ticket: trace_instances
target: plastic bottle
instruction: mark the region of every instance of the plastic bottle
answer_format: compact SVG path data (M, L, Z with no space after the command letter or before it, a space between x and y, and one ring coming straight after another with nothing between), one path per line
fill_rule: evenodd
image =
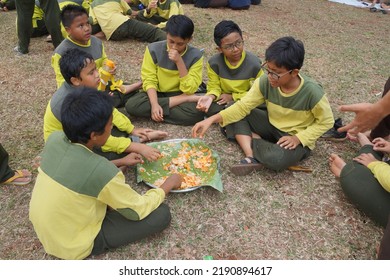
M115 67L115 63L111 60L106 60L105 64L103 66L100 71L100 81L99 90L105 91L103 90L105 90L107 86L109 81L113 80L113 75L109 72L112 71Z

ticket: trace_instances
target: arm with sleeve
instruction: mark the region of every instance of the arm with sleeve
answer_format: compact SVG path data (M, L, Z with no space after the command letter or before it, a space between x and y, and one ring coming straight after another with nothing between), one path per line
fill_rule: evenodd
M388 192L390 192L390 166L386 162L378 161L374 161L367 165L367 168L369 168L382 187Z
M332 111L329 103L325 95L323 95L319 102L312 108L311 112L314 118L314 122L305 129L297 133L296 135L304 147L306 146L313 149L318 138L322 135L328 130L333 127L334 123L334 119Z
M255 81L251 88L245 96L240 100L235 103L231 106L225 109L220 112L223 120L221 124L223 127L227 125L238 121L242 119L249 114L252 110L265 102L264 97L260 90L259 85L259 78L255 80Z
M141 69L141 73L142 85L143 89L145 92L149 89L152 88L158 90L157 66L154 62L149 50L149 47L147 47L144 54L143 61Z
M131 142L130 138L124 137L118 137L110 135L104 146L101 147L102 151L105 152L115 152L119 154L123 153L130 146ZM128 118L124 114L120 112L115 108L114 107L113 114L113 125L119 129L121 131L123 131L129 134L133 131L134 127L134 126Z
M191 65L187 75L183 77L179 78L180 84L179 89L180 87L180 91L186 94L191 95L195 93L202 81L203 61L203 55L201 58L192 65Z
M144 219L162 203L165 197L165 192L160 188L148 190L144 195L140 195L127 184L125 182L124 173L120 172L102 189L97 198L117 211L127 219L136 221Z

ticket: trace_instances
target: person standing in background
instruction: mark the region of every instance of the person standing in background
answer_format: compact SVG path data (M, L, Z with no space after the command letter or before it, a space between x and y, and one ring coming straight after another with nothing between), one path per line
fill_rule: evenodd
M32 17L34 12L35 0L16 0L17 20L16 24L17 26L18 44L13 50L19 55L27 54L30 51L28 50L32 31ZM59 6L57 0L40 0L41 7L44 12L44 21L49 33L51 34L53 46L56 47L60 44L63 39L60 26L60 11Z

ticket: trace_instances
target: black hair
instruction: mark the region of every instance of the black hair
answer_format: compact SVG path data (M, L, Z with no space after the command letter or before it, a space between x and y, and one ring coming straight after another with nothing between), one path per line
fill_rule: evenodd
M273 42L267 49L265 53L265 60L269 62L273 62L277 67L283 67L289 70L297 69L301 69L304 60L305 50L302 41L294 39L293 37L282 37Z
M240 36L242 39L242 32L239 26L234 22L230 20L223 20L217 24L214 29L214 42L215 42L217 46L221 47L221 40L225 37L232 33L233 33L237 32Z
M192 20L188 17L184 15L172 15L168 20L166 26L166 32L170 35L175 37L179 37L183 39L189 39L192 37L194 30L194 24Z
M62 56L59 61L59 65L61 73L65 80L68 84L72 84L71 79L72 77L79 78L82 70L90 63L94 61L92 55L80 49L76 48L71 48L66 51Z
M86 9L83 7L79 5L70 4L65 6L64 6L62 10L61 9L60 18L62 23L64 27L70 27L76 17L80 16L84 14L88 16L86 17L89 17L89 15Z
M106 92L101 92L96 89L84 87L78 87L66 96L63 102L61 110L61 120L64 132L68 139L73 143L86 144L90 139L91 132L94 132L99 135L103 134L105 131L105 127L111 116L112 116L113 108L112 98Z

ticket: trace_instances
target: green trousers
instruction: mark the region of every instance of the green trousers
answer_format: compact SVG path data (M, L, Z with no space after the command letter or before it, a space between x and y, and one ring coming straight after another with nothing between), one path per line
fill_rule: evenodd
M211 106L209 112L207 113L202 112L196 109L197 103L193 102L183 103L175 107L169 108L169 98L175 96L182 94L183 93L162 93L158 92L158 104L162 107L163 111L164 118L164 122L177 125L184 125L186 126L193 125L198 122L204 120L205 117L213 115L223 109L223 106L217 105ZM151 107L148 95L144 92L139 92L139 93L132 95L128 100L125 106L127 113L134 116L150 118L151 116Z
M135 39L151 43L152 42L166 40L166 33L160 29L150 24L133 19L129 19L124 23L117 28L111 36L110 39L116 41L127 39Z
M144 16L144 14L142 11L140 14L139 12L136 18L137 20L145 22L150 23L153 25L156 25L160 23L165 22L168 20L156 14L149 18Z
M257 134L263 139L252 139L252 147L254 155L254 158L268 168L276 171L280 171L286 169L290 166L296 165L300 161L306 158L310 155L310 149L299 144L295 149L290 150L280 147L276 142L283 136L290 135L287 133L283 132L276 128L269 122L268 113L265 107L253 109L249 115L242 120L233 124L234 133L235 135L239 134L252 136L252 132Z
M390 211L390 193L384 189L371 171L365 166L352 160L346 164L342 170L340 176L340 183L343 191L350 201L358 207L363 212L370 217L381 226L386 227ZM372 153L376 159L381 160L383 155L382 153L373 150L372 145L366 145L360 149L359 154L366 153Z
M163 231L170 223L171 219L171 214L169 208L166 204L161 204L158 208L141 221L132 221L127 219L116 211L112 210L107 211L100 231L94 241L94 246L91 255L97 255L105 252L110 249L116 248L142 239L153 234Z
M32 18L34 10L35 2L34 0L16 0L17 20L17 27L18 41L19 48L22 53L28 53L28 49L32 32ZM48 31L51 35L54 47L56 47L60 44L63 39L60 26L60 11L59 6L57 0L40 0L41 7L44 12L44 20Z
M7 152L0 143L0 182L3 182L14 176L15 172L8 166L9 156Z

